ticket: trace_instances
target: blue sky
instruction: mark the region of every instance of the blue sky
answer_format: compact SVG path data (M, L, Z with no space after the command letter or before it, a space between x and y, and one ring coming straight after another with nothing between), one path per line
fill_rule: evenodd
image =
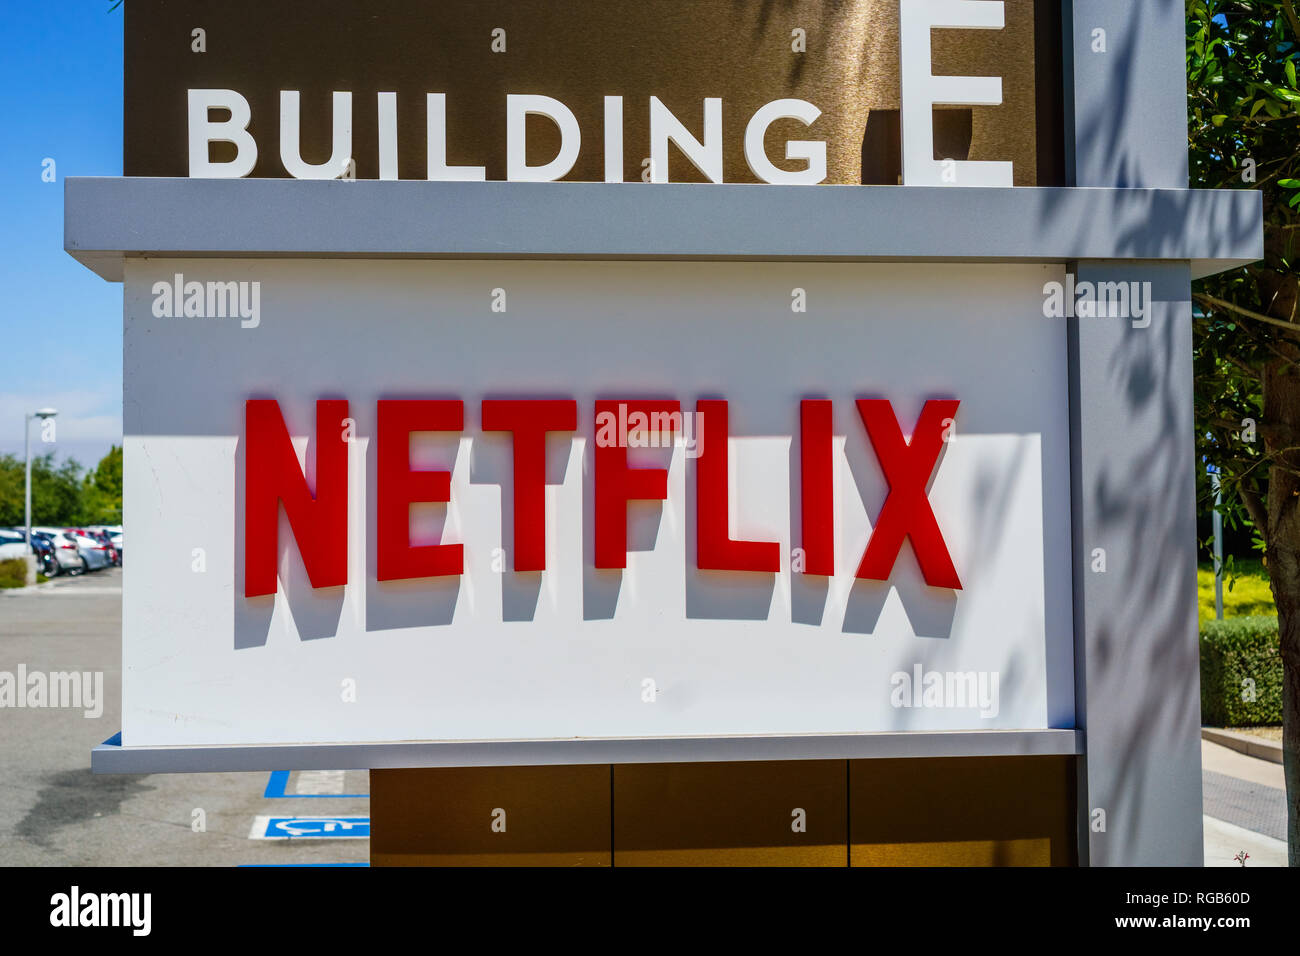
M122 285L105 282L68 256L62 249L63 183L66 176L122 175L122 9L109 13L109 0L42 3L3 2L4 26L0 33L0 123L0 291L0 453L23 453L23 412L46 405L59 409L54 446L39 446L37 426L33 426L34 449L54 450L58 459L70 456L92 466L112 444L121 442ZM54 159L55 183L42 182L43 161Z

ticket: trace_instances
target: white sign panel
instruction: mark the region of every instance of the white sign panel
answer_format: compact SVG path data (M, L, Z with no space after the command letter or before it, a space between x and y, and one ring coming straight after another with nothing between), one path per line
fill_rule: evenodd
M1043 284L1063 277L1056 266L786 263L236 260L128 260L125 302L125 511L134 553L125 573L123 742L126 746L753 735L1073 726L1065 324L1043 316ZM526 441L501 423L532 408L554 413L534 475L522 474ZM634 412L676 402L675 433L639 431Z

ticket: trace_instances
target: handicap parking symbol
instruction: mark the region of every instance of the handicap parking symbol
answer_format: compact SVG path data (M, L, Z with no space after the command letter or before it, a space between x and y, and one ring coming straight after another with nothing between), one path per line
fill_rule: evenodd
M258 815L249 834L250 839L278 840L283 839L368 839L370 835L370 821L368 816L282 816Z

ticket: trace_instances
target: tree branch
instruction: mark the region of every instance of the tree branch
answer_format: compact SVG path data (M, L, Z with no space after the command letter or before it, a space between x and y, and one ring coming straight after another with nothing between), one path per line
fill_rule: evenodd
M1290 25L1292 31L1298 41L1300 41L1300 22L1293 4L1293 0L1283 0L1283 7Z
M1237 490L1252 522L1267 546L1268 538L1267 512L1262 502L1254 491L1242 487Z
M1221 357L1241 370L1246 374L1252 376L1258 376L1260 372L1260 368L1250 364L1238 356L1230 353L1225 353Z
M1234 434L1241 431L1242 426L1240 422L1235 421L1220 417L1216 417L1209 420L1207 424L1212 426L1216 426L1223 429L1230 434Z
M1290 322L1261 314L1218 298L1202 293L1194 293L1192 298L1204 304L1255 320L1286 329L1293 333L1300 333L1300 324Z

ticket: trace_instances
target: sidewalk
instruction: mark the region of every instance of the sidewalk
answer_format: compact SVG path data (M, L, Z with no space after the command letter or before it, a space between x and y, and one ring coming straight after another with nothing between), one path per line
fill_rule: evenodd
M1249 855L1246 866L1287 866L1285 790L1282 765L1252 757L1202 739L1202 765L1205 859L1205 866L1239 866L1233 858L1242 849Z

